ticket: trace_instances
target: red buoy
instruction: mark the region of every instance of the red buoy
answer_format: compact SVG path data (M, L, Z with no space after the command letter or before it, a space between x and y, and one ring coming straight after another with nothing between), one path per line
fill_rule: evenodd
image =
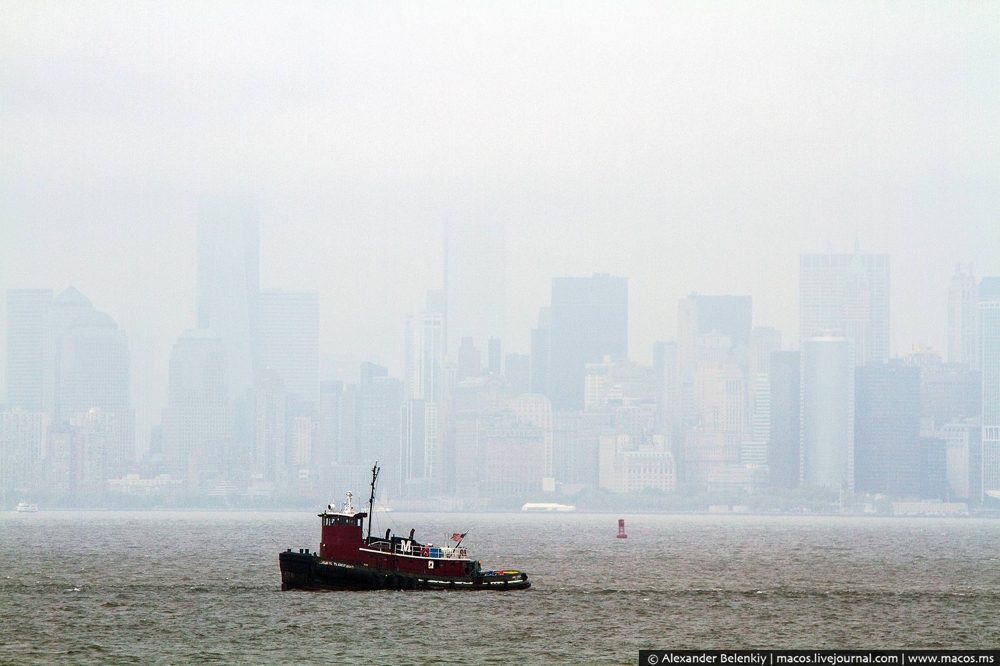
M616 538L623 539L627 538L625 531L625 523L624 519L619 519L618 524L618 529L619 527L618 533Z

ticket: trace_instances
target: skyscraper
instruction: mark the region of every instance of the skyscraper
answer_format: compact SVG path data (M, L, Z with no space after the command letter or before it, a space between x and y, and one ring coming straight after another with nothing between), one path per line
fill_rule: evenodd
M502 363L501 340L492 336L488 341L488 371L493 374L498 375L502 374Z
M584 403L584 377L586 364L600 362L606 355L616 360L628 358L628 278L613 277L608 274L596 274L589 278L575 277L553 278L552 285L549 396L555 408L583 409Z
M675 384L679 402L678 417L687 424L697 418L694 402L694 383L699 363L703 361L719 364L734 364L747 373L749 364L749 352L752 324L752 298L748 296L719 296L692 294L678 302Z
M887 254L866 254L856 251L849 254L805 254L800 256L800 305L799 322L800 348L804 348L805 341L826 331L838 332L850 341L853 365L864 365L873 361L885 362L889 357L890 264Z
M292 411L315 415L319 400L319 298L317 292L268 289L260 292L261 345L261 365L279 375L283 382L287 398L298 407Z
M6 388L8 409L20 408L30 413L40 413L44 410L46 381L45 346L49 310L53 297L52 289L12 289L7 292L6 353Z
M482 374L481 353L474 345L473 338L468 336L462 338L458 351L457 380L460 381L472 377L477 377Z
M523 354L508 353L505 355L504 374L507 381L512 396L516 396L530 392L530 356Z
M355 432L358 461L368 466L375 461L383 461L386 465L386 475L385 488L394 492L400 485L400 470L396 462L400 457L400 410L403 403L403 385L399 379L388 375L388 369L373 363L363 363L361 377L357 390L355 421Z
M537 394L523 394L514 399L511 403L511 409L521 422L530 424L543 432L542 468L540 474L541 489L548 491L555 491L555 482L553 468L553 419L551 402L545 396Z
M801 424L800 415L800 353L795 351L779 351L772 353L769 365L768 381L770 394L769 403L769 430L768 463L772 485L782 488L797 488L800 483Z
M920 370L916 367L903 365L899 360L892 360L887 364L875 363L856 368L855 419L855 490L859 492L900 496L915 496L921 493L920 383Z
M979 301L979 363L982 376L982 493L996 504L1000 498L1000 277L984 277L980 282L978 291Z
M75 413L97 408L107 412L113 412L121 419L129 409L129 353L127 337L109 315L92 309L85 314L78 316L67 325L60 338L58 358L58 384L56 392L57 422L61 423L70 419Z
M443 314L424 312L417 315L408 317L407 324L404 388L406 405L401 435L401 483L413 485L427 484L434 479L438 453L439 420L444 376Z
M318 413L318 441L316 449L316 456L317 464L321 470L325 470L341 460L341 442L340 438L341 426L341 409L344 390L343 382L334 380L323 380L320 385Z
M662 432L672 436L674 427L679 424L679 412L677 384L677 342L656 342L653 349L653 372L656 385L655 390L657 411Z
M79 319L92 317L97 313L91 301L74 287L70 286L55 297L52 301L49 311L45 337L45 411L49 414L53 426L59 425L60 413L59 403L61 382L59 374L62 368L61 356L63 349L63 338ZM69 418L63 413L63 418Z
M284 490L289 480L289 466L291 462L288 425L290 421L287 409L287 395L282 377L276 372L271 370L263 370L258 374L254 396L254 418L253 441L249 462L252 481L270 485L264 487L271 491Z
M171 473L177 478L186 480L189 491L200 490L205 482L221 474L233 436L234 421L229 399L226 355L221 339L209 330L193 329L182 334L172 349L169 367L168 400L162 416L164 458Z
M229 398L246 397L253 387L259 359L259 223L257 209L252 201L235 197L205 197L200 201L198 214L197 313L197 328L212 330L219 338L225 352Z
M959 264L949 284L948 323L948 362L953 363L964 363L972 369L978 368L977 351L977 330L976 321L978 306L977 285L970 265L967 269Z
M748 365L752 323L752 297L735 295L707 295L691 294L679 302L678 315L678 349L684 363L691 363L690 359L697 357L698 337L709 334L719 334L728 340L729 360L741 365Z
M45 448L49 423L46 414L39 412L31 412L15 406L11 411L0 413L0 506L14 504L40 487L42 456Z
M851 341L844 337L828 334L804 340L802 351L802 394L801 411L802 481L804 486L853 489L854 409L854 371L851 361Z
M545 395L549 395L550 355L551 323L551 307L540 307L538 318L538 326L531 331L530 368L531 392Z

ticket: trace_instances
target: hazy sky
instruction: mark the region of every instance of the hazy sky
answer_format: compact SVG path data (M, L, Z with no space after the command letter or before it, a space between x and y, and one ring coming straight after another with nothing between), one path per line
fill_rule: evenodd
M261 205L261 286L317 289L320 293L323 354L378 359L400 372L404 313L422 309L425 290L440 287L442 223L449 219L452 239L453 344L462 333L502 332L507 350L527 351L528 332L555 276L610 272L630 279L630 349L638 360L649 360L653 341L673 337L677 299L691 292L752 294L755 324L778 326L788 342L797 336L798 253L861 248L892 254L892 352L922 341L945 350L947 284L957 262L975 262L977 275L1000 274L1000 9L996 2L568 2L397 3L43 2L0 2L0 288L75 285L128 331L139 368L164 379L170 346L195 318L195 205L197 193L232 186L256 190Z

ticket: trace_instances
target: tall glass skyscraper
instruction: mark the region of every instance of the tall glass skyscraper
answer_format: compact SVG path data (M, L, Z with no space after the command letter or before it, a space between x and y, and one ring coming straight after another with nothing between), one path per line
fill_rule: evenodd
M46 379L46 339L49 312L53 297L53 289L12 289L7 292L6 353L6 385L8 409L19 408L32 413L41 413L45 407Z
M298 404L300 411L314 414L319 402L319 299L317 291L261 290L260 300L261 324L261 366L278 374L283 381L287 397Z
M859 366L875 361L884 363L889 357L890 264L888 254L867 254L857 251L847 254L805 254L800 256L800 348L806 340L825 331L838 332L850 340L853 364Z
M601 361L607 355L614 360L628 358L628 279L607 274L596 274L592 277L571 277L553 278L552 285L549 379L549 396L555 408L583 409L584 405L585 364Z
M199 203L198 216L197 311L198 329L209 329L218 336L225 351L230 398L245 397L253 387L259 359L259 222L257 209L253 201L245 198L216 196L203 198Z
M829 334L810 338L804 342L801 354L802 364L801 440L802 450L802 480L804 486L853 489L854 409L854 369L851 364L851 341L844 337Z
M977 353L977 319L978 301L976 281L970 266L966 268L960 265L951 279L949 286L948 319L948 362L953 363L964 363L972 369L978 368Z
M982 381L982 489L985 496L995 504L1000 502L1000 277L987 277L982 279L979 286L979 356Z

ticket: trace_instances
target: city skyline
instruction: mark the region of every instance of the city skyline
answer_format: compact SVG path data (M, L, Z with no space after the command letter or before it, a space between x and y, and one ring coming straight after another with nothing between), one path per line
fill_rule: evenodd
M637 359L648 363L654 341L672 339L675 302L690 293L753 295L756 321L798 340L796 271L799 254L861 249L893 257L892 355L918 341L947 350L947 324L940 317L955 264L973 264L977 275L1000 274L1000 234L995 233L996 59L984 58L992 17L985 5L949 6L933 17L887 6L853 5L838 11L736 4L730 13L638 3L601 9L601 21L523 6L506 11L441 4L401 9L259 5L259 15L232 17L217 8L162 7L150 18L164 29L149 39L134 15L110 25L110 7L78 22L84 5L68 5L61 16L35 4L10 4L11 37L0 49L11 102L3 108L0 146L14 158L0 175L3 238L0 248L0 291L25 287L78 288L113 317L137 348L134 363L165 383L171 344L195 322L197 202L208 193L250 192L259 204L262 287L319 291L324 368L336 370L340 359L374 360L399 374L404 353L399 321L422 308L425 290L439 287L442 227L450 225L452 287L451 350L462 335L502 337L506 351L528 352L528 333L547 300L550 278L606 272L630 279L629 348ZM237 43L224 38L234 30L249 37ZM455 101L438 110L433 95Z
M890 5L729 7L632 2L582 13L432 4L422 9L258 4L254 17L180 5L75 20L83 4L61 13L13 3L14 41L0 47L12 93L0 139L16 160L0 175L3 239L0 250L6 403L0 453L33 490L56 486L68 497L182 489L190 497L309 498L354 479L376 456L392 468L387 488L412 500L443 496L475 506L510 493L656 489L691 496L782 487L852 490L856 479L871 488L887 457L911 469L901 487L929 499L996 491L992 425L993 366L975 367L994 352L985 300L1000 269L995 188L996 106L988 88L1000 66L976 48L989 42L981 6L948 7L934 19ZM879 399L888 380L876 366L901 358L913 393L905 408ZM905 421L907 436L889 447L875 441L883 414ZM139 16L159 27L143 39Z

